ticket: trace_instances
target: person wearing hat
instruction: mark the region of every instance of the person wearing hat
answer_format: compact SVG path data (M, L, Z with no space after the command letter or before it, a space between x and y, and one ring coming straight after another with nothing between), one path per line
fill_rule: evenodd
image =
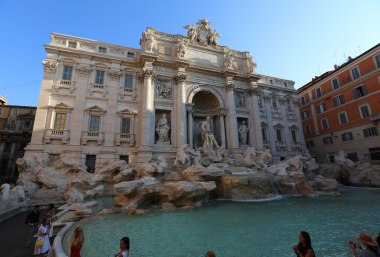
M357 246L351 241L350 240L349 245L352 250L355 257L376 257L380 256L380 253L378 245L376 241L372 239L372 237L366 233L360 233L357 239L367 248L364 249L358 254L356 250L357 248Z

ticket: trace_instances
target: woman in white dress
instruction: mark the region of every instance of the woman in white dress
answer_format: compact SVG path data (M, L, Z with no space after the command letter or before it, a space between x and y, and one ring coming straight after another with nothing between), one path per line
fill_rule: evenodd
M35 243L34 255L40 257L44 256L50 249L50 243L48 235L49 225L49 217L45 217L43 220L43 221L38 230L36 244Z

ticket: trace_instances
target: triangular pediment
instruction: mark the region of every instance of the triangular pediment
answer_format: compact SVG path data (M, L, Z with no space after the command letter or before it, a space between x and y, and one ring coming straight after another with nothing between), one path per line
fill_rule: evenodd
M51 106L55 109L71 109L71 107L66 104L62 102L59 103L54 106Z
M118 114L130 115L134 115L137 114L133 111L129 109L124 109L120 111L119 110Z
M96 105L91 107L90 107L86 109L85 110L85 111L92 112L105 112L105 110L100 107Z

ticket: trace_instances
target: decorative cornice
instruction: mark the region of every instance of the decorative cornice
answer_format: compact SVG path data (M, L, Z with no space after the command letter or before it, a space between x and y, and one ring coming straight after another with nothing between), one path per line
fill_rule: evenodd
M47 72L55 72L57 70L58 66L58 62L54 61L50 61L44 60L42 63L44 67L44 71Z

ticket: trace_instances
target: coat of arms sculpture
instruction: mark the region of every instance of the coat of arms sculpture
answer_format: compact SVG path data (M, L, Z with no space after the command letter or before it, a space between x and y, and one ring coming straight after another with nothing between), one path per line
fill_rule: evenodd
M220 35L215 29L212 31L210 26L210 22L209 22L205 19L199 19L195 26L194 24L191 25L185 25L184 28L188 30L187 35L191 42L198 42L199 44L211 46L217 46Z

